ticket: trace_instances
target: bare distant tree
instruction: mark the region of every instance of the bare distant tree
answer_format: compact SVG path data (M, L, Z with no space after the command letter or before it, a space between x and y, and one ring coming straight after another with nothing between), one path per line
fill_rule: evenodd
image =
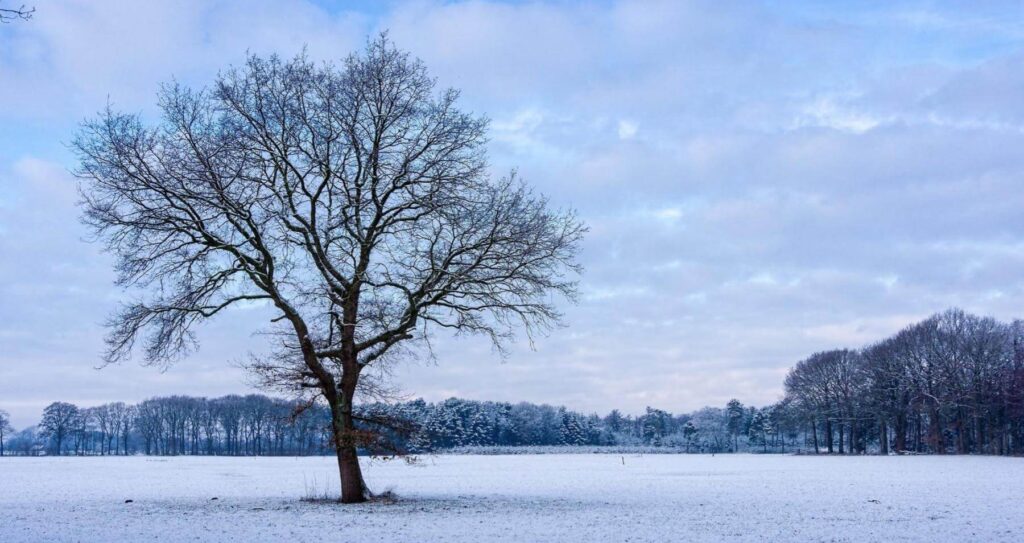
M14 432L14 428L10 425L10 417L7 411L0 410L0 456L4 456L4 445L8 435Z
M892 447L896 452L901 453L907 450L906 436L909 422L908 413L914 399L914 392L911 380L906 369L908 363L901 342L895 338L889 338L865 348L863 352L868 380L869 393L868 394L872 409L878 416L880 453L884 455L889 453L890 433L892 434Z
M58 455L63 454L65 440L75 432L80 416L78 407L72 404L64 402L53 402L44 409L40 423L41 435L51 440L54 445L53 451Z
M786 378L786 392L805 416L825 422L825 438L831 443L833 426L838 432L841 453L844 446L844 429L848 429L850 452L866 453L868 441L877 441L880 454L901 453L1016 454L1024 438L1024 334L1020 321L1008 324L953 308L908 326L895 335L859 351L837 350L816 354L796 365Z
M111 409L118 440L120 444L115 446L114 453L118 454L118 448L122 449L124 455L128 454L129 437L135 426L137 411L137 406L128 406L121 402L116 402L111 405Z
M0 7L0 23L9 23L18 20L27 20L31 19L35 11L35 7L27 8L24 4L17 8L10 8Z
M819 444L817 430L819 418L824 424L824 436L827 453L834 453L833 425L837 412L835 398L836 386L834 380L836 373L832 367L838 359L837 351L818 352L797 363L784 380L787 394L803 408L806 414L810 414L815 452L819 451Z
M90 414L91 420L95 423L95 427L99 434L100 452L101 455L109 454L108 449L112 440L113 435L113 415L109 403L84 410Z
M81 160L85 220L118 258L119 285L145 287L144 299L128 305L111 319L106 361L126 359L138 338L146 333L145 357L150 363L167 364L194 346L193 326L236 304L263 301L274 309L279 350L254 365L267 384L314 391L330 406L344 502L360 502L367 498L356 450L376 438L358 428L352 405L365 370L413 351L402 346L425 341L436 328L487 336L500 348L520 326L530 334L559 322L552 293L574 299L577 249L585 229L573 213L553 210L513 175L496 181L489 177L485 149L487 121L458 110L456 90L437 91L423 64L398 51L382 36L339 66L313 64L302 55L292 60L251 57L243 67L224 72L211 89L191 90L173 84L162 91L163 124L148 128L135 116L108 111L85 125L75 144Z

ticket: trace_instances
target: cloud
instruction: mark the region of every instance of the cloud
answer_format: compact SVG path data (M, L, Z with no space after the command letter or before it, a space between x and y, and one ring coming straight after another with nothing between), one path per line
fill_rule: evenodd
M617 132L620 139L627 140L636 136L639 127L636 123L625 120L620 120L618 123L618 127Z
M18 427L35 421L44 406L53 401L71 401L89 405L120 398L136 400L177 390L202 395L247 391L245 376L229 362L242 360L250 350L258 351L264 343L252 334L266 323L267 317L256 308L243 308L218 319L201 333L202 350L166 373L131 363L100 369L104 318L131 295L113 287L112 260L96 245L82 241L89 235L78 222L76 181L63 165L26 156L0 172L4 194L0 211L0 302L0 408L10 411Z
M1024 28L1019 11L998 3L962 9L909 2L823 8L813 1L766 5L713 2L410 2L334 6L302 1L196 2L53 2L28 23L2 29L0 46L0 242L3 303L0 317L0 403L26 422L49 400L134 400L157 393L215 394L242 389L244 379L227 362L261 346L250 334L262 324L260 307L240 311L205 330L203 351L165 373L129 365L95 372L104 315L125 295L111 288L110 259L83 241L74 206L73 158L65 147L78 121L111 100L119 108L154 115L154 90L170 78L201 85L249 52L295 55L305 44L315 60L340 59L379 29L426 62L441 85L461 88L463 107L492 119L490 149L495 176L514 168L559 206L574 206L591 227L582 257L586 267L580 305L563 307L569 326L538 340L533 351L523 340L503 364L481 339L437 338L438 365L410 363L395 370L406 392L435 399L454 394L483 399L546 401L599 412L615 407L638 413L648 404L679 412L737 397L749 404L776 400L786 368L815 350L873 342L915 319L953 304L1002 318L1017 317L1024 297L1024 252L1018 240L1024 226L1023 155Z

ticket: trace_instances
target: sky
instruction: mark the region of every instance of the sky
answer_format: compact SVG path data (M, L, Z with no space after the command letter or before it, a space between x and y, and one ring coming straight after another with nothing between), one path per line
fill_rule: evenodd
M79 124L107 104L155 121L156 88L171 79L200 88L249 53L295 55L305 46L313 59L338 61L380 31L425 62L441 86L462 89L462 108L491 118L489 152L495 177L514 168L558 207L574 207L591 229L583 245L580 302L563 305L566 325L533 343L520 339L503 361L483 339L437 337L434 360L409 362L392 369L395 381L409 397L547 402L587 412L641 412L648 405L679 413L737 398L757 406L778 400L787 368L817 350L867 345L950 305L1006 320L1024 316L1024 98L1024 4L1017 2L613 2L344 2L280 0L138 2L37 0L34 19L0 26L0 403L18 428L35 422L45 404L58 400L87 405L173 394L213 396L252 390L238 362L263 348L264 315L243 309L226 313L200 329L201 350L165 371L131 362L99 369L104 319L130 294L113 287L112 261L78 223L75 158L67 146Z

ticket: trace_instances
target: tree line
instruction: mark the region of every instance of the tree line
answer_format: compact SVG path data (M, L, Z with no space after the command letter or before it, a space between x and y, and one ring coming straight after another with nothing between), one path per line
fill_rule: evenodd
M317 405L302 405L298 402L252 394L247 396L232 395L211 399L178 395L148 399L137 404L118 402L83 408L67 402L54 402L45 408L39 424L16 432L7 425L6 454L29 455L126 455L135 454L158 455L298 455L331 454L329 427L330 416L325 407Z
M802 437L784 409L746 407L734 399L724 408L705 408L693 413L675 415L653 407L636 416L614 410L604 416L583 413L545 404L497 402L451 398L436 403L421 399L394 403L372 403L360 406L356 414L362 429L383 435L376 445L363 446L361 454L425 453L470 447L587 446L650 446L689 452L724 452L740 450L783 451L800 447ZM84 408L67 402L54 402L45 408L39 424L15 431L6 424L2 439L7 455L213 455L250 456L334 454L330 427L331 413L326 406L253 394L244 396L234 395L211 399L185 396L157 397L133 405L119 402Z
M797 363L785 378L785 394L780 401L764 407L746 406L734 398L723 407L708 407L681 415L650 407L638 416L614 410L602 417L544 404L479 401L455 398L439 401L374 402L357 406L355 417L359 430L378 437L361 445L360 454L418 453L480 447L577 446L640 446L695 453L734 452L783 452L963 454L1021 454L1024 441L1024 322L1005 323L952 309L909 326L893 336L858 350L842 349L816 353ZM181 396L153 398L132 406L121 402L86 408L59 401L47 407L39 424L16 433L0 410L0 454L287 455L334 454L330 410L321 404L254 394L210 399Z
M987 317L976 316L959 309L951 309L904 328L895 335L858 350L842 349L816 353L796 364L785 379L786 397L810 431L815 450L861 453L873 451L885 454L891 451L942 454L1021 454L1024 450L1024 321L1006 323Z

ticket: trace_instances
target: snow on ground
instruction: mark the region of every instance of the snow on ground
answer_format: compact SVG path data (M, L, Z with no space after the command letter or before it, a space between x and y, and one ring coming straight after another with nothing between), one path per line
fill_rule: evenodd
M1023 541L1024 535L1024 459L992 457L826 457L737 455L520 455L512 456L435 456L411 467L400 461L368 465L366 478L374 490L394 489L399 501L348 506L300 501L303 496L324 491L325 482L337 493L333 458L256 458L186 457L0 458L0 541L271 541L543 541Z

